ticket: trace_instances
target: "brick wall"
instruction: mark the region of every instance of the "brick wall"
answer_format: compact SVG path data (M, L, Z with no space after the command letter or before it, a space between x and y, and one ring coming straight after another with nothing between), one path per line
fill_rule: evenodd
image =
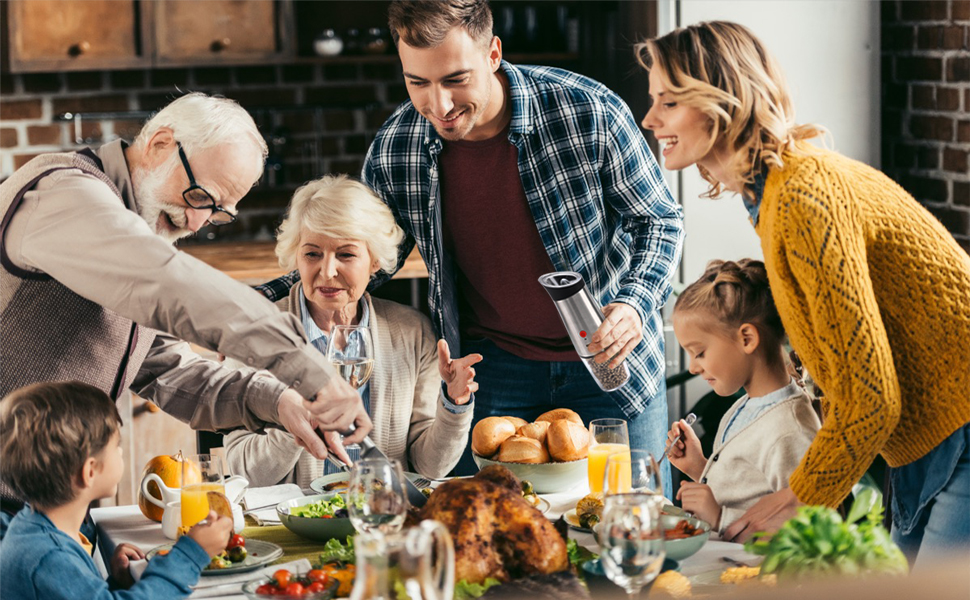
M883 0L881 7L882 19L881 40L883 111L882 165L885 172L911 193L939 219L970 254L970 50L970 0Z
M406 96L399 62L390 56L384 61L237 67L25 74L0 73L0 179L9 176L14 170L39 153L97 145L119 137L130 141L142 126L144 116L111 120L82 120L80 125L54 119L64 112L155 111L180 94L179 90L221 94L239 101L251 113L272 147L271 156L261 182L244 200L240 217L233 225L204 229L200 241L260 238L270 239L293 190L303 182L328 173L346 173L358 176L367 147L380 125Z

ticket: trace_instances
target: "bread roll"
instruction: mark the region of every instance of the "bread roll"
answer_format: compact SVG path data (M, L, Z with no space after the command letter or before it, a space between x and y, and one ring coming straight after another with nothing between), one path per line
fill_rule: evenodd
M549 462L549 455L544 445L537 440L530 438L516 435L509 438L501 444L496 460L500 462L525 463L531 463L536 464Z
M533 423L527 424L517 429L516 435L522 436L534 439L544 444L546 443L547 433L550 423L546 421L538 421Z
M564 462L577 460L588 457L589 432L586 428L570 420L561 419L552 423L548 430L546 442L550 454L554 460Z
M575 423L583 427L585 426L580 416L575 412L569 409L561 408L549 411L539 416L535 421L546 421L552 423L561 419L565 419Z
M517 431L521 427L526 425L529 423L526 420L518 417L508 416L501 417L511 422Z
M499 447L505 440L514 435L516 429L512 423L503 417L487 417L475 425L472 434L472 449L473 453L487 458L491 457L498 451Z

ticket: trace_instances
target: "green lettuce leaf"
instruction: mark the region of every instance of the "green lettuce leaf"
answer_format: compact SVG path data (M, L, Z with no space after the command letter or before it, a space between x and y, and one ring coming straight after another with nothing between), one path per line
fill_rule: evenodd
M346 543L341 543L338 539L334 538L327 541L320 555L319 560L321 564L338 561L351 564L355 562L355 553L353 536L349 535L346 539Z
M780 581L797 581L827 576L863 576L879 574L905 574L909 571L907 561L882 524L883 511L880 491L870 488L861 491L849 512L849 518L844 521L836 510L822 506L809 506L799 507L795 516L787 521L776 533L766 540L764 534L758 534L744 545L748 552L765 556L761 569L761 575L776 573Z
M578 570L586 562L597 559L599 556L579 544L573 539L569 539L567 542L567 551L570 563L574 565Z
M487 589L496 585L501 585L500 581L494 578L488 578L482 583L471 583L466 580L461 580L455 583L454 600L473 600L478 598L484 594Z

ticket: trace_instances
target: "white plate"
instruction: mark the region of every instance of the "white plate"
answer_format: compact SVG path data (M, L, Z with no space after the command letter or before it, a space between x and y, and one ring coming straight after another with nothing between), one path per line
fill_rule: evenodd
M328 488L327 486L337 483L349 481L349 473L344 472L327 475L313 480L310 484L311 489L318 494L322 494L340 490L343 491L346 489L346 485L339 488L335 487Z
M563 516L570 528L583 533L592 533L591 529L580 526L577 513L575 509L570 509L563 514Z
M206 568L201 571L202 575L227 575L252 571L276 560L283 555L283 548L271 542L254 539L246 539L247 557L242 563L235 563L230 567L222 569L212 569ZM152 549L145 555L150 562L161 550L170 550L175 543L169 543Z

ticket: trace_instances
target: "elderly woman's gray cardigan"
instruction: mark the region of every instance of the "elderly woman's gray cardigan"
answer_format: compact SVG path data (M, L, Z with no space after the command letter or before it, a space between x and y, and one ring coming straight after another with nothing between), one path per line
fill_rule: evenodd
M386 456L400 460L404 467L431 478L443 477L455 466L465 447L474 410L455 415L442 405L442 387L437 365L436 340L429 318L412 308L393 302L372 297L365 293L363 297L370 309L370 324L376 353L374 370L369 385L370 412L374 425L371 437ZM311 479L309 471L319 472L318 461L297 445L290 433L279 430L268 430L266 435L237 430L225 437L226 456L233 473L245 476L255 487L287 482L297 483L306 488ZM301 318L300 305L301 283L296 283L287 296L276 303L280 308Z

